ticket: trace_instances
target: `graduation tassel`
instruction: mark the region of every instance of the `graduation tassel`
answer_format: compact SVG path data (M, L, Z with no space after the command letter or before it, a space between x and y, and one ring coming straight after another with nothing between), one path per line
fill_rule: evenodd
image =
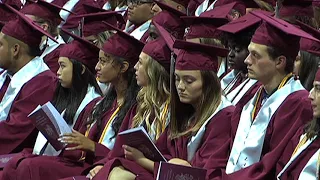
M278 0L276 3L275 12L275 16L278 18L280 18L279 12L281 7L282 7L282 4L283 0Z

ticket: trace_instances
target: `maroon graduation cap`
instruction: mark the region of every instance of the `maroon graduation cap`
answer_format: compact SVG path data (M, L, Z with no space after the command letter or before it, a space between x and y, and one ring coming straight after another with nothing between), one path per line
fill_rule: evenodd
M122 31L122 30L115 27L109 26L118 33L115 34L106 41L103 46L102 50L106 53L114 56L119 57L126 59L129 63L131 67L135 65L138 61L139 60L139 56L145 44L143 42L136 39L134 37L127 33ZM109 23L103 22L101 22L107 24Z
M142 52L146 53L148 55L158 62L158 63L164 67L167 72L170 72L171 52L165 41L162 37L158 37L158 38L154 40L147 43L142 50Z
M97 47L89 41L86 40L78 36L71 33L64 29L62 29L63 32L67 34L73 38L73 41L70 43L65 45L60 51L60 57L66 57L70 59L73 59L80 62L86 66L91 72L95 72L95 67L98 61L99 55L99 48Z
M66 21L66 22L63 26L63 28L67 29L71 29L76 28L79 26L81 19L78 15L101 12L100 4L96 1L88 0L81 0L74 6L73 11L74 14L70 14ZM87 8L90 7L91 5L91 8ZM96 8L93 8L94 7Z
M83 36L86 37L93 35L96 35L100 33L105 31L110 30L110 25L117 27L119 27L118 24L124 24L125 22L122 15L115 11L105 11L107 12L102 12L86 14L77 16L77 17L84 18L84 25L82 30L83 32ZM105 24L100 22L104 21L108 23L108 25Z
M184 21L181 20L180 16L186 16L186 14L162 2L156 1L156 2L158 5L162 10L162 12L161 12L152 18L152 22L156 22L157 23L163 27L173 35L177 38L182 38L184 35L185 29L185 25Z
M294 60L296 57L300 48L299 42L301 37L317 41L320 41L315 38L309 34L289 23L283 20L267 15L263 13L254 11L255 12L249 12L254 15L264 20L258 28L254 34L252 38L252 42L259 44L273 47L278 49L282 51L287 57L291 57Z
M282 6L280 9L279 13L280 17L300 16L304 16L313 17L313 15L312 0L285 0L282 2Z
M313 6L320 7L320 0L314 0L312 3Z
M46 32L39 26L20 12L15 9L9 5L5 4L7 7L9 9L17 15L17 19L9 21L10 22L6 23L2 29L2 33L14 38L23 42L29 46L35 48L39 48L39 46L41 42L43 36L46 36L56 42L55 38L50 35L50 34Z
M300 43L300 50L309 52L310 53L314 54L318 56L320 56L320 43L309 39L303 38L301 38ZM319 40L320 40L320 31L300 21L297 21L297 23L301 28L303 30L308 33L312 35Z
M33 15L47 20L51 20L55 22L57 24L61 24L59 23L64 20L59 15L60 12L63 8L59 6L52 3L49 3L43 0L35 0L37 1L27 0L28 4L23 7L20 11L20 12L24 14Z
M179 53L177 56L175 68L179 70L205 70L217 72L218 70L218 56L226 57L229 51L229 50L224 48L202 44L195 43L183 41L181 40L176 40L173 46L175 48L180 49Z
M165 41L170 50L176 55L179 53L179 50L175 48L173 48L173 45L176 39L173 35L172 35L163 27L159 24L155 22L154 23L154 24L156 28L160 35Z
M9 9L5 4L9 5L19 11L22 6L22 4L20 0L8 0L0 2L0 23L3 27L8 21L16 19L16 14Z
M204 38L219 38L221 34L221 31L218 31L217 28L229 22L230 21L228 17L229 13L236 4L236 2L232 3L217 7L209 11L203 12L199 17L195 16L186 16L180 17L187 23L185 24L190 25L190 28L187 34L187 39L203 37Z

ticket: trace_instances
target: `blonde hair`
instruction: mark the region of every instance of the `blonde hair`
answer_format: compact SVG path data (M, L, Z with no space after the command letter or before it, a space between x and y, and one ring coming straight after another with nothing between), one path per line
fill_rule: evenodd
M178 95L175 87L175 91L173 92L172 99L173 99L172 104L171 114L170 129L170 138L173 139L178 138L182 136L190 136L195 135L208 118L214 113L220 104L221 100L222 93L220 83L220 81L215 72L211 71L200 71L201 73L203 83L202 87L202 91L203 91L201 96L197 107L193 108L193 112L194 116L189 113L187 115L188 108L190 109L191 105L181 103L177 97ZM194 125L190 126L191 118L195 118Z
M151 125L154 121L157 132L156 133L156 140L161 134L165 130L166 115L165 118L161 120L161 106L166 102L170 101L170 91L169 87L170 81L169 73L159 63L149 56L148 55L148 59L146 63L146 70L148 78L148 85L144 87L138 92L137 99L138 106L137 107L137 112L133 119L132 128L140 126L145 120L147 130L150 134L151 130ZM155 119L149 119L153 117Z
M254 0L258 5L261 9L266 11L273 12L275 11L275 8L272 6L273 5L262 0Z

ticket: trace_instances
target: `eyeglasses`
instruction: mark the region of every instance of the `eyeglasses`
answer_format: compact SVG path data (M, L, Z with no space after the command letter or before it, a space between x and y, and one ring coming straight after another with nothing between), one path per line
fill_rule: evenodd
M133 0L127 0L127 5L130 6L130 5L135 7L143 4L149 3L153 3L153 1L147 1Z

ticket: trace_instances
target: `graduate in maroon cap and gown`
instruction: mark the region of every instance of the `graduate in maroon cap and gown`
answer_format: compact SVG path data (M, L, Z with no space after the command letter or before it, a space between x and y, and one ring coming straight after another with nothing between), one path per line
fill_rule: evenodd
M160 9L162 10L157 15L152 18L152 22L149 28L149 40L153 40L160 36L153 24L153 22L154 22L165 28L168 32L176 38L179 39L183 39L185 33L185 29L186 27L184 21L179 17L184 16L186 16L186 14L178 10L163 2L157 1L156 2Z
M6 154L19 152L24 148L33 147L36 137L37 132L31 120L27 117L39 104L41 105L51 100L52 99L57 82L55 75L50 71L48 67L38 55L40 55L39 45L41 41L41 37L45 35L53 39L49 34L42 30L39 26L35 25L27 18L22 14L9 6L6 6L18 15L17 19L8 22L2 29L0 36L0 40L3 45L3 53L0 59L0 67L5 70L0 76L0 130L1 134L0 141L0 154Z
M107 39L111 37L112 33L112 29L110 25L120 28L122 24L126 24L122 16L119 12L113 11L106 11L108 12L103 12L93 13L81 15L78 17L84 17L84 23L82 31L82 36L86 39L94 44L99 48L101 49L102 48L104 43ZM101 23L102 21L106 22L108 23Z
M297 131L307 123L312 117L311 102L307 99L308 93L297 79L292 75L293 65L299 50L299 43L300 37L317 40L310 35L290 24L282 20L263 13L254 11L252 14L264 20L254 34L248 48L250 53L248 57L245 61L247 65L249 78L255 79L261 82L262 85L251 100L243 107L237 106L231 120L231 126L232 147L226 170L226 174L223 173L222 179L275 179L277 175L288 161L294 149L290 145L290 141Z
M300 49L298 57L296 59L294 66L294 74L298 75L301 82L305 89L309 91L313 88L313 83L320 61L320 59L317 54L313 53L313 51L319 51L320 45L320 43L306 38L301 38L300 43ZM308 25L301 22L302 21L298 21L296 22L300 27L300 28L312 35L318 39L320 39L320 31Z
M40 46L42 53L40 57L44 59L45 62L53 73L56 73L59 68L58 60L60 51L65 43L61 36L59 34L58 25L63 21L59 14L62 7L56 5L51 3L49 3L43 0L39 0L36 2L32 1L28 1L28 4L23 7L20 11L39 25L47 32L54 37L57 42L53 41L49 38L43 38L42 42L41 42Z
M244 62L248 55L249 55L248 46L250 44L252 36L259 24L263 20L249 13L229 23L218 28L218 30L223 31L226 38L228 42L227 43L229 47L228 63L232 70L222 78L220 82L227 99L231 101L235 105L239 104L245 105L254 95L260 86L261 84L256 80L248 78L248 74L247 66Z
M195 16L187 16L181 17L189 27L186 36L186 41L217 46L224 47L224 45L221 40L222 32L216 29L219 27L227 23L232 20L230 13L233 7L237 6L237 2L224 5L203 13L199 17ZM219 57L218 63L219 67L217 74L220 79L226 75L230 71L228 67L226 57Z
M135 98L139 89L135 80L133 66L138 60L138 56L144 44L132 38L126 40L127 36L123 36L120 29L120 33L115 35L106 42L99 54L99 61L96 67L97 73L100 81L111 83L112 85L104 99L100 101L92 108L84 111L83 120L76 124L83 135L76 132L72 134L66 134L61 137L60 141L69 145L58 157L52 157L46 156L23 159L20 163L16 163L15 171L6 171L8 168L7 166L4 172L4 177L8 179L12 178L21 179L42 179L45 177L51 179L56 179L63 178L74 175L80 175L82 170L97 161L108 155L108 153L112 148L121 123L127 112L135 102ZM67 55L72 52L66 53L71 50L74 54L81 55L90 54L90 51L82 51L80 47L76 49L75 46L81 38L76 38L77 36L69 34L76 40L65 46L71 46L62 51L62 57L66 56L72 59L74 58ZM94 45L90 45L96 49L95 54L98 55L97 49ZM134 48L124 48L124 46L136 47ZM94 69L94 62L90 67ZM129 59L131 60L123 60L117 58ZM94 77L91 81L95 82ZM82 42L88 42L83 39ZM77 143L78 140L82 143Z
M217 59L212 61L212 56L202 54L194 49L205 49L204 51L210 51L215 54L219 54L214 47L208 47L204 45L184 42L180 42L175 45L180 48L192 49L193 50L190 54L185 50L181 50L177 57L176 74L176 80L180 101L176 99L174 101L177 110L176 114L172 114L171 118L182 118L185 120L178 120L170 121L169 126L157 141L156 145L170 162L178 164L190 164L196 167L201 167L209 169L207 178L211 177L211 173L216 169L225 168L228 156L230 145L230 139L229 135L230 127L230 119L234 108L231 103L221 96L221 88L213 84L219 84L219 80L214 73L217 69ZM108 162L102 170L97 175L94 179L99 179L109 177L111 179L127 179L134 176L137 179L152 179L155 177L153 173L157 171L159 162L155 162L145 158L138 150L124 145L126 162L122 159ZM209 98L208 101L204 101L202 105L211 110L210 113L199 114L198 121L193 118L194 109L191 103L197 104L197 99L201 99L204 94L198 92L210 93L205 97ZM155 49L155 43L158 47L161 44L166 45L162 37L153 42L148 43L143 50L146 53ZM219 130L206 131L206 128L218 126L211 124L219 119L223 120L224 124L220 124ZM202 75L198 69L202 69L208 73L208 82L199 83ZM188 76L192 82L189 86L185 84L181 86L182 83L187 83L186 76ZM202 89L202 83L207 84L208 89ZM225 49L216 48L222 51L229 52ZM216 143L213 147L208 143ZM125 170L119 168L120 163ZM184 127L179 131L177 127ZM217 93L220 98L215 98ZM177 92L175 98L179 98ZM210 162L206 161L210 157ZM209 88L212 83L212 89Z
M276 179L287 180L302 180L306 179L311 180L317 180L319 177L319 170L320 144L319 133L320 103L319 91L320 91L319 87L320 83L320 70L318 70L316 76L314 80L314 84L313 88L310 93L309 98L311 102L313 109L313 120L305 127L301 128L301 129L292 140L292 144L297 146L296 147L289 161L278 175ZM320 51L318 51L318 55L320 55Z
M132 108L128 113L121 126L120 132L132 128L143 126L147 131L154 142L158 139L165 129L169 121L170 110L169 107L170 97L169 78L171 55L170 51L162 39L149 42L142 51L140 55L140 61L135 65L137 82L142 88L139 92L137 98L137 105ZM88 173L88 170L92 169L89 174L92 178L101 170L98 176L94 178L98 179L101 177L107 177L114 166L120 165L133 167L137 167L136 163L124 157L124 151L121 142L116 140L113 150L110 152L108 157L97 163L91 168L84 172L84 175ZM163 89L157 88L160 83ZM151 74L158 74L152 78Z
M55 91L55 94L52 100L52 103L60 113L62 113L64 118L70 127L79 130L81 126L86 119L86 113L91 110L96 103L100 98L102 94L93 74L95 66L98 60L99 49L90 43L85 41L78 37L71 43L65 46L64 50L61 50L58 62L60 67L57 73L60 82ZM19 174L30 165L33 171L30 171L30 176L33 180L33 173L38 170L38 166L46 167L44 162L50 162L50 159L60 159L58 157L75 156L82 153L75 151L71 153L66 152L56 151L41 133L39 133L33 151L29 149L25 149L23 152L11 159L4 170L4 179L8 179L19 178ZM53 167L57 167L54 165L49 163ZM27 173L24 178L28 177ZM57 175L59 178L59 173Z

